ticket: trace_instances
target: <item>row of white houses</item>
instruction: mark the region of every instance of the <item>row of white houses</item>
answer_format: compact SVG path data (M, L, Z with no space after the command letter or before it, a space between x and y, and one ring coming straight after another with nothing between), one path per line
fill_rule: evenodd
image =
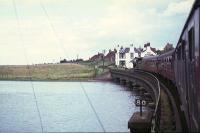
M133 64L132 61L136 58L138 58L148 56L152 56L156 55L155 50L155 49L150 47L150 43L148 43L144 45L144 49L140 48L136 48L132 46L134 45L130 45L130 47L126 47L120 46L118 45L116 49L115 58L115 65L119 67L133 68Z

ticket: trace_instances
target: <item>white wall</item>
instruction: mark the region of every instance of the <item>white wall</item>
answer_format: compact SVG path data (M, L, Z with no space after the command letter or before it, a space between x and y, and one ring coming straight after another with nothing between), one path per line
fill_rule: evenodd
M119 54L120 46L117 46L116 50L118 51L115 53L115 65L119 66Z
M128 54L127 52L125 55L125 59L120 59L119 56L119 51L121 47L122 46L118 46L116 49L117 51L115 55L115 65L119 66L120 64L119 62L121 61L125 61L126 65L125 67L128 68L133 68L133 63L130 61L132 60L136 57L138 57L138 53L135 53L134 48L133 46L130 46L130 50ZM152 51L150 46L147 46L146 49L147 50L141 53L141 57L152 55L157 55ZM133 53L133 57L131 59L131 53Z
M130 52L128 53L126 53L126 59L125 60L126 64L126 68L132 68L132 63L130 62L131 60Z
M141 57L149 56L152 55L156 55L156 53L155 53L151 50L150 46L147 46L146 49L147 50L141 53Z
M133 66L133 64L131 62L132 59L134 59L134 47L132 46L131 45L129 53L126 53L125 55L125 59L120 59L119 56L119 51L121 47L117 47L116 50L117 50L115 58L115 65L119 66L119 62L121 61L125 61L125 65L126 63L125 67L128 68L132 68ZM131 53L133 53L133 57L131 59Z
M119 51L117 49L117 52L115 54L115 65L119 66Z

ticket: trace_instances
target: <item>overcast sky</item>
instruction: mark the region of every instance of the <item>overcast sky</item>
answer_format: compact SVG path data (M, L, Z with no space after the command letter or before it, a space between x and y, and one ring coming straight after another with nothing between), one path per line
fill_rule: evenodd
M152 47L162 49L167 42L171 43L175 46L179 38L181 32L194 0L0 0L0 65L7 64L23 64L51 62L58 62L60 58L73 59L78 55L82 58L87 59L98 52L102 52L103 49L112 49L118 45L128 46L133 43L135 47L142 46L145 42L150 42Z

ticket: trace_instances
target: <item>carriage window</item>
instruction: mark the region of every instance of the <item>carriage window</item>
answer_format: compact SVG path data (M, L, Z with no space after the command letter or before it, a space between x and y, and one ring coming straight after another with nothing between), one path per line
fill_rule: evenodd
M195 40L194 27L192 27L189 32L189 37L188 35L189 39L189 58L191 61L194 57L195 53Z

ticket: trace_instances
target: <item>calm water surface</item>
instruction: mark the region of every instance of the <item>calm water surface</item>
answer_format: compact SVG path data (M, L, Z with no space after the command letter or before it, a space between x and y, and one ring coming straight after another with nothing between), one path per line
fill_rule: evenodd
M81 82L83 83L77 82L33 82L36 94L38 104L41 115L44 132L103 132L102 126L100 125L100 121L107 132L128 132L127 125L128 120L136 110L134 103L134 96L130 91L126 91L124 87L108 82ZM34 97L30 82L12 81L0 81L0 132L41 132L40 120L38 114ZM81 83L83 87L84 87L87 94L100 120L99 122L97 117L88 100L82 88L81 88Z

